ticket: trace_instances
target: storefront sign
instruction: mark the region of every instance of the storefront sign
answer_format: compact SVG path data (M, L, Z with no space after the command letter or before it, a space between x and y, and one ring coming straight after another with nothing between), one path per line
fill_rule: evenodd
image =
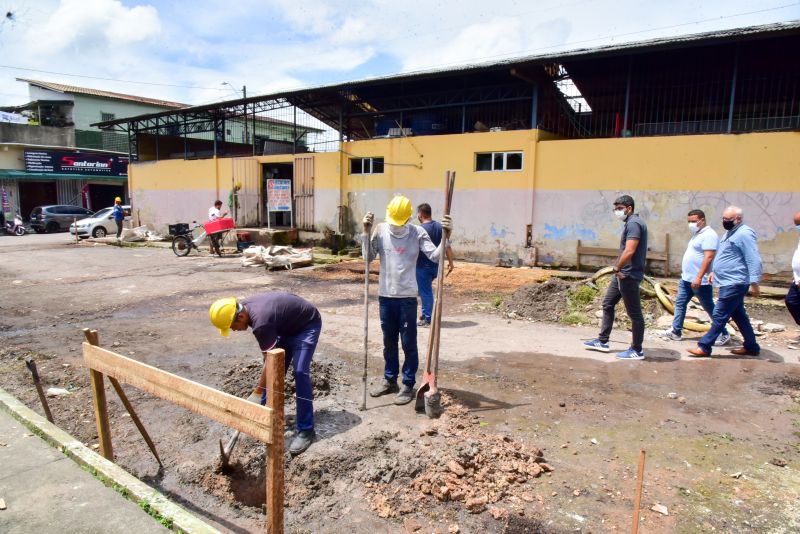
M292 212L291 193L291 180L287 179L267 179L267 196L268 210L271 212Z
M42 173L75 174L100 176L127 176L128 156L116 156L94 153L79 153L55 151L39 151L25 150L24 155L25 170L29 172Z

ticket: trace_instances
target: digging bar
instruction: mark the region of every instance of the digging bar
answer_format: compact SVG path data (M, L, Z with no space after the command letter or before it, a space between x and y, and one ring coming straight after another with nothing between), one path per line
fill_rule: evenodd
M364 229L364 245L363 250L365 269L364 292L364 325L363 348L363 364L362 387L362 402L360 408L361 412L366 410L368 369L368 328L369 290L371 231L371 224L367 224Z
M220 438L219 442L220 452L220 458L222 467L225 471L230 467L229 462L231 454L240 436L241 432L237 430L231 437L225 446Z
M442 308L444 269L444 262L447 239L449 239L449 233L445 231L442 237L444 245L438 260L436 298L432 317L431 330L428 343L428 351L426 357L426 367L423 377L423 382L416 393L415 410L419 412L424 411L431 418L437 418L441 413L441 396L437 389L438 357L439 351ZM455 179L455 171L446 171L444 215L450 215Z
M26 366L30 372L41 403L47 419L50 423L54 423L54 421L39 377L36 365L31 357L26 357L25 360Z

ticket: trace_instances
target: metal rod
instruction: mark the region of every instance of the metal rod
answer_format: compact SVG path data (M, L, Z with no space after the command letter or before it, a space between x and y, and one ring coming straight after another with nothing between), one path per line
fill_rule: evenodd
M637 534L638 532L640 511L642 492L644 469L646 452L643 448L640 452L637 474L637 483L635 496L634 509L632 528L632 534Z
M531 121L530 128L535 130L538 126L538 110L539 92L539 88L538 83L533 85L531 99Z
M54 423L54 420L41 384L36 365L34 361L31 357L26 357L25 361L26 365L32 376L32 378L45 414L45 416L50 423ZM76 234L77 236L77 229Z
M126 395L121 385L116 378L109 376L108 378L130 416L135 425L144 439L161 468L163 468L163 464L157 452L153 442Z
M633 56L629 56L627 76L625 98L624 106L623 127L622 135L624 138L626 132L628 128L629 108L630 101L631 83Z

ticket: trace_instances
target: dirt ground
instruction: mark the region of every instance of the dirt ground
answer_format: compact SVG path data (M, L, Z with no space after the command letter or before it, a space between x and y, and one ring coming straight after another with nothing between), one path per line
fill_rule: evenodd
M567 325L556 318L511 317L506 305L520 286L548 279L553 272L534 269L505 269L459 263L447 280L440 385L446 393L446 412L438 421L391 404L391 399L369 399L367 412L359 411L361 387L363 273L359 261L322 268L268 273L258 268L241 268L239 258L175 257L168 249L77 245L45 235L0 243L0 386L41 412L23 357L33 355L46 386L70 389L70 395L49 399L56 423L91 446L97 443L87 373L80 360L81 327L98 328L103 347L240 396L256 381L260 368L256 343L249 333L237 333L224 340L208 322L207 307L214 298L279 289L293 291L319 305L325 326L314 366L317 441L304 455L287 459L286 532L463 532L613 532L629 530L639 449L647 450L641 532L794 532L800 528L800 370L797 350L787 343L799 331L763 335L761 358L732 358L722 349L712 361L691 361L683 357L692 339L677 343L660 340L648 329L645 362L616 362L611 356L582 351L580 341L596 335L596 318L586 308L587 325ZM247 437L238 442L231 471L223 473L218 462L218 440L228 438L230 429L127 387L128 394L153 438L166 467L161 472L111 388L108 393L117 463L223 530L233 532L259 531L263 526L264 446ZM374 283L370 312L370 380L381 377L382 346ZM787 312L767 303L749 307L754 318L791 325ZM613 348L625 348L629 335L621 324L612 337ZM418 336L424 356L428 330ZM668 516L650 509L656 504L666 507ZM293 404L286 409L291 426Z

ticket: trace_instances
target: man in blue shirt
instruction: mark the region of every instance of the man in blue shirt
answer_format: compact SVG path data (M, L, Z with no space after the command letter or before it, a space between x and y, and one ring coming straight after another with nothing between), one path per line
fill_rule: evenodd
M123 227L124 214L124 210L121 204L121 198L116 196L114 207L113 205L112 215L117 227L117 231L116 236L118 240L120 238Z
M759 296L759 283L762 271L762 264L758 249L756 234L752 229L743 223L743 213L740 207L730 206L723 212L722 222L726 232L721 240L713 263L711 276L713 284L719 288L719 296L714 311L710 330L699 340L697 348L689 349L691 355L697 357L710 357L713 345L723 330L729 319L733 319L744 339L744 347L730 350L733 355L752 356L759 355L760 349L744 305L744 299L749 290L753 296Z
M421 301L421 315L417 324L422 327L430 326L433 303L432 281L438 276L438 265L422 254L418 256L416 267L416 276L419 294ZM419 221L428 234L433 244L438 247L442 238L442 227L440 223L432 219L432 210L430 204L424 203L417 207L417 216ZM447 244L446 253L448 264L448 274L454 269L452 249Z
M674 319L672 326L662 335L667 339L677 341L682 340L682 330L688 303L695 295L710 318L714 311L713 289L709 277L712 263L718 247L719 239L715 230L707 225L704 212L698 209L694 209L689 212L687 216L688 227L692 234L682 261L682 273L675 302ZM730 340L730 336L725 328L714 345L719 346L727 344Z

